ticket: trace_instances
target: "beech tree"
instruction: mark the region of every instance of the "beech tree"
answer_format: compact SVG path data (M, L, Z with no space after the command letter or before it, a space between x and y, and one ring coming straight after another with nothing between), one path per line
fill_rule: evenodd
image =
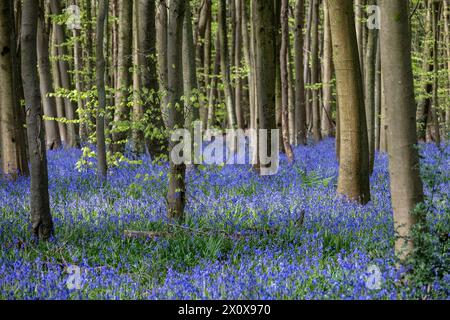
M340 137L340 159L338 189L338 193L362 203L367 203L370 199L369 174L369 160L367 130L362 81L354 23L354 9L352 0L328 0L333 48L333 53L336 76L339 107Z
M19 111L20 107L16 98L14 88L16 86L13 75L13 57L15 49L15 40L12 28L14 24L12 3L9 1L2 1L0 5L0 76L0 166L0 173L2 173L12 180L16 179L20 175L28 175L28 166L26 156L25 141L22 132L22 124L19 115Z
M32 228L33 234L41 240L47 240L53 235L53 223L50 211L49 199L47 159L45 144L45 131L39 86L37 63L37 29L39 6L38 2L34 0L22 0L21 49L22 79L25 97L25 106L27 114L27 131L31 173L30 200L31 216Z
M380 0L381 10L381 58L384 94L388 112L387 116L389 120L389 170L390 174L392 203L396 228L399 237L395 246L397 255L402 259L406 258L411 252L414 247L410 237L410 231L413 225L417 222L413 212L417 204L423 201L423 186L420 176L419 159L417 147L418 140L417 136L416 115L411 55L411 37L409 21L409 5L408 0L391 1L387 0Z
M183 92L182 46L183 40L183 26L185 10L185 0L172 0L169 5L169 9L167 29L167 65L169 66L168 79L168 95L167 100L168 104L167 108L168 112L168 128L170 132L184 126L184 105L182 100ZM185 192L185 178L186 164L175 164L173 160L170 156L169 183L167 198L168 212L169 218L173 219L180 222L184 221L184 210L186 197ZM177 145L178 141L169 140L169 153Z

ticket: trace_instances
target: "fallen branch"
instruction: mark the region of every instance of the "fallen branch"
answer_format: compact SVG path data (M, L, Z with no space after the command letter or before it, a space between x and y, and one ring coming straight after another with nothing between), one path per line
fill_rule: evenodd
M155 240L158 238L168 238L173 237L173 235L167 232L152 232L140 231L128 230L124 230L124 237L126 238L137 239L141 238L139 239Z

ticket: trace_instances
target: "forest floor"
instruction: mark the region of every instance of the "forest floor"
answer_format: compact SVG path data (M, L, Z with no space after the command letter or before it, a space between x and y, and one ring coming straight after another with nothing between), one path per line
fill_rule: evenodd
M335 155L334 140L329 139L315 146L295 148L296 163L289 166L283 156L280 171L276 176L260 177L247 166L209 167L198 172L192 171L188 173L187 222L183 227L173 225L166 219L165 200L167 167L151 165L145 158L142 165L128 164L111 169L106 186L100 187L92 167L78 172L75 166L82 153L78 150L49 152L49 163L51 206L57 235L50 243L35 244L29 233L28 178L14 183L0 182L0 299L408 299L450 299L449 243L450 219L450 146L440 151L433 145L421 145L422 169L428 201L421 209L426 212L427 235L424 239L426 263L417 262L417 272L405 273L396 269L393 247L395 237L390 203L389 180L386 155L377 155L374 173L371 179L372 201L365 207L336 197L338 166ZM127 230L148 232L146 238L137 233L132 238ZM68 283L77 286L69 290Z

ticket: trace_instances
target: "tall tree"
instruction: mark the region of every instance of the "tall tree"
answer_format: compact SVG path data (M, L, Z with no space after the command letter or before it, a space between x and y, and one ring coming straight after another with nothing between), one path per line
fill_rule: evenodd
M229 54L227 36L227 23L226 19L227 15L227 11L226 0L219 0L219 12L218 16L219 30L218 34L220 43L220 49L221 53L220 55L221 73L224 87L225 97L225 101L227 112L228 126L231 128L235 128L237 123L236 119L235 104L231 84Z
M68 54L67 49L67 39L62 25L55 22L53 25L53 31L55 34L55 44L57 48L58 58L59 56L58 64L59 76L61 84L61 87L67 91L72 91L72 86L69 71L69 65L66 58ZM74 106L69 98L65 96L64 100L65 110L65 114L68 121L67 126L67 135L66 142L68 147L77 147L79 144L78 125L75 123L78 117ZM50 0L51 13L54 15L62 15L62 7L61 0Z
M234 65L236 69L235 74L235 102L237 125L238 128L244 128L244 112L242 103L243 93L243 81L240 75L241 62L242 56L242 7L246 5L239 0L234 0L235 12L235 21L234 44Z
M108 14L109 0L101 0L99 4L96 34L96 82L98 94L98 105L96 119L96 132L97 154L97 173L100 180L105 180L107 176L106 146L105 141L105 123L106 101L105 79L106 73L106 64L104 51L105 35L105 30L107 26L107 18Z
M319 94L319 89L316 88L319 82L319 25L320 21L319 16L319 0L313 0L311 4L313 6L312 13L311 41L311 81L313 86L312 93L312 127L313 135L315 142L319 142L322 138L321 131L320 105Z
M198 84L195 54L195 50L193 34L191 7L188 1L185 5L185 16L183 26L183 61L182 59L183 67L184 91L186 124L188 128L192 128L193 122L199 120L200 117L199 112L199 108L197 100L198 96Z
M130 70L132 66L132 38L133 2L128 0L119 0L119 26L118 57L118 76L116 86L114 122L111 147L113 152L123 152L128 135L129 129L128 123L130 118L130 108L128 104L130 96L129 92L132 82L132 78Z
M48 240L53 233L53 223L50 211L49 199L48 182L47 156L45 146L45 130L40 97L39 84L37 65L37 27L39 7L38 2L34 0L22 0L21 46L22 78L25 97L25 104L27 112L27 130L31 169L30 203L31 211L31 218L33 234L41 240Z
M369 161L367 131L363 92L363 84L358 55L358 50L354 20L353 0L328 0L333 48L333 53L336 76L339 107L340 135L340 159L338 189L338 193L346 196L351 199L364 203L370 201L369 172Z
M167 31L167 65L169 66L168 79L168 96L167 100L168 104L168 124L169 132L183 127L184 123L184 106L182 101L183 91L182 47L183 33L183 26L185 10L185 0L171 0L169 8L169 13ZM184 219L185 196L185 175L186 167L185 163L177 164L170 156L169 182L167 198L168 210L168 217L182 223ZM169 152L171 152L178 142L169 138Z
M15 39L12 28L14 24L13 5L11 1L1 1L0 8L0 80L0 169L0 173L4 174L11 179L15 179L19 174L28 175L28 166L26 156L25 142L21 130L23 125L18 114L20 106L15 98L13 70L13 55L15 51Z
M51 65L49 56L50 24L49 20L45 18L45 6L44 1L40 1L41 7L38 20L38 32L37 36L38 46L38 59L39 71L40 89L43 105L44 115L52 119L52 120L45 120L46 136L46 143L47 149L51 150L60 148L62 144L58 124L54 119L58 118L56 101L55 97L49 95L54 92L55 92L53 87L51 69Z
M295 50L295 72L296 76L295 81L296 104L295 108L296 130L296 138L297 144L305 145L307 142L306 111L305 96L304 73L304 50L303 52L304 44L303 38L304 16L304 0L296 0L295 13L295 37L294 42Z
M156 10L156 49L157 57L158 77L159 89L161 97L161 110L164 122L167 122L168 88L168 67L166 53L167 55L167 24L168 20L167 13L168 12L166 2L165 0L158 0Z
M288 115L289 101L289 92L288 61L289 23L289 7L288 0L282 0L281 5L281 26L282 30L281 37L280 60L281 81L282 91L281 107L282 115L281 114L282 122L282 136L284 147L285 152L290 162L293 162L294 158L294 154L290 144L289 133L289 119Z
M158 82L157 65L156 38L158 36L156 32L156 5L154 0L138 0L138 35L139 57L140 84L145 92L142 111L151 115L149 125L152 129L152 134L148 137L146 142L152 159L158 159L167 152L167 141L164 137L165 127L160 103L158 94L159 86ZM142 131L137 135L140 137L144 135Z
M254 10L254 15L253 19L255 35L255 50L256 60L255 77L257 101L257 108L258 128L267 130L267 140L266 142L268 155L271 153L272 130L277 128L276 121L275 95L276 71L276 42L276 38L275 31L273 27L275 18L274 14L275 10L275 6L273 1L259 0L253 0ZM261 171L266 169L262 166ZM272 152L279 152L277 150Z
M366 48L365 67L365 101L369 147L369 173L373 172L375 152L375 95L376 65L376 58L378 43L378 29L369 29L368 34L368 39ZM369 5L376 5L376 0L369 0Z
M388 0L380 0L381 8L381 56L383 83L388 113L389 125L389 167L391 182L391 195L395 222L399 236L395 246L397 255L403 260L412 250L413 244L409 236L411 227L417 222L412 212L418 203L423 200L423 185L420 177L419 158L416 146L418 141L416 127L416 116L411 55L411 34L409 22L409 0L392 1Z
M323 95L323 116L321 120L322 128L322 135L328 137L333 135L333 127L334 125L332 119L332 67L333 69L332 60L332 49L331 36L329 14L328 8L325 3L324 8L324 24L323 51Z
M441 12L442 2L438 1L434 1L432 5L433 15L432 21L433 27L433 80L433 107L431 112L433 123L433 134L432 132L433 140L439 147L441 143L440 127L439 120L440 111L439 108L439 97L438 93L439 89L439 56L439 44L440 28L439 23Z

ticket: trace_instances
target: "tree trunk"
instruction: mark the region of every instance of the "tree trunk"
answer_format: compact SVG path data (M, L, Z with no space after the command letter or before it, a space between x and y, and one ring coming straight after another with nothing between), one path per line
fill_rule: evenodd
M255 7L253 21L255 29L255 37L256 71L255 76L257 100L258 128L267 130L267 140L265 143L267 147L267 154L278 153L278 150L271 150L272 130L277 129L276 122L275 93L276 59L275 45L276 38L275 31L273 27L275 18L274 15L275 10L273 1L259 0L254 0L253 3ZM260 170L261 174L266 174L266 166L261 165Z
M221 73L224 87L225 97L225 102L227 111L228 127L231 128L235 128L237 123L235 109L233 93L231 88L230 69L227 35L226 8L226 0L219 0L219 10L218 19L219 29L218 34L220 41L220 55Z
M235 103L237 123L237 128L244 129L244 115L242 103L242 94L243 88L240 70L241 66L242 50L242 6L246 6L239 0L235 0L235 24L234 43L235 47L234 52L234 64L236 69L235 86Z
M303 39L304 15L304 0L297 0L295 10L295 37L294 41L295 51L295 72L296 76L295 83L296 101L295 112L296 126L295 124L296 132L296 143L300 145L306 145L307 143L306 111L304 78L304 43Z
M132 78L130 70L132 66L132 43L133 35L132 30L133 8L133 2L128 0L119 0L119 24L118 61L118 74L115 101L114 123L112 137L112 143L111 147L113 152L124 152L129 130L130 110L128 104L130 96L129 92L132 82Z
M58 55L59 58L58 63L59 74L61 83L61 87L67 91L71 91L72 87L70 79L68 62L61 58L67 56L67 40L62 25L55 23L53 25L53 32L55 32L55 37ZM66 97L64 98L65 112L66 117L69 122L67 124L67 136L66 143L69 148L80 146L79 145L78 125L75 123L78 118L76 111L70 99ZM50 0L51 12L54 15L62 15L61 0Z
M334 136L333 129L334 125L332 121L332 67L333 69L332 60L332 50L331 35L329 17L329 13L327 5L325 3L324 8L324 28L323 61L323 106L322 129L322 135L326 137Z
M183 91L182 47L183 33L183 25L185 9L185 0L172 0L170 4L169 11L167 43L167 64L170 68L168 74L168 116L168 127L170 131L183 127L184 121L184 111L182 99ZM186 189L185 184L185 176L186 166L184 163L180 164L176 164L170 156L169 182L167 200L169 218L180 222L184 222L185 193ZM173 141L169 138L169 151L170 153L179 141Z
M432 57L433 51L430 45L432 37L432 6L432 0L426 0L426 9L425 32L422 57L423 60L422 67L424 73L422 81L423 83L424 98L419 102L418 111L418 139L421 141L427 141L427 131L430 125L430 121L429 117L432 106L432 100L433 82L429 80L429 75L433 70L433 65L430 61Z
M167 12L167 6L165 0L158 0L157 4L156 17L156 48L158 61L158 65L159 91L162 96L161 103L161 110L163 117L164 122L167 124L168 110L167 111L168 101L167 103L168 95L168 73L167 56L166 58L167 50L167 25L168 21Z
M49 23L45 20L44 7L42 7L39 15L38 22L37 41L38 49L37 53L38 57L40 89L42 100L44 115L52 120L45 120L46 138L46 146L48 150L52 150L60 148L62 144L57 121L53 119L58 118L57 112L56 99L48 95L55 92L53 86L52 81L51 66L49 56L49 46L50 28ZM40 0L41 6L42 6L44 2Z
M376 63L376 58L378 38L378 29L368 29L368 38L366 50L365 65L366 70L365 73L365 101L369 148L369 171L372 175L374 165L375 149L375 93ZM376 0L369 0L369 5L376 5Z
M313 0L311 4L313 7L312 15L311 36L311 81L313 86L312 93L312 128L314 140L316 143L322 140L321 130L320 107L319 94L319 90L315 88L319 83L319 22L319 0Z
M448 92L450 92L450 7L449 0L445 0L444 3L444 26L445 38L446 48L447 64L448 86ZM446 136L450 136L450 108L448 105L445 111Z
M281 105L282 119L282 136L284 147L285 152L288 159L291 164L294 160L294 155L293 151L291 147L289 136L289 119L288 114L289 110L289 92L288 61L288 52L289 30L289 9L288 0L282 0L281 7L281 26L282 30L281 35L280 62L281 81L282 91Z
M64 99L59 96L55 97L57 117L58 119L57 123L59 130L61 141L63 145L67 146L67 127L66 123L61 120L66 119L65 108L65 103ZM59 92L61 89L61 83L59 69L59 62L55 59L51 59L51 68L53 84L54 92ZM50 50L50 54L54 57L58 56L58 49L56 45L57 41L56 40L56 33L53 27L51 39Z
M192 17L190 5L188 1L185 5L185 14L183 26L183 70L184 88L186 129L187 128L193 129L193 123L201 118L199 114L197 73L195 57L195 50L192 25Z
M4 174L10 179L15 180L18 175L28 175L28 165L26 157L26 147L24 138L21 131L23 126L18 115L20 106L15 96L16 86L14 82L13 69L13 58L16 48L15 44L16 42L15 35L12 28L14 24L13 5L10 0L0 2L0 49L1 53L0 58L0 152L0 173Z
M370 201L368 144L366 120L364 104L363 89L358 53L357 41L354 23L353 0L328 0L332 38L334 62L336 73L337 89L339 104L340 137L340 165L339 170L338 193L364 204Z
M383 82L386 101L388 105L389 133L389 164L392 204L396 229L400 237L396 242L396 253L403 260L411 251L414 245L409 237L411 227L415 224L416 220L412 213L418 203L423 200L423 188L420 176L419 158L417 148L416 114L415 107L413 78L411 56L411 38L409 22L409 7L408 0L381 0L381 45L381 55Z
M100 180L106 180L107 176L106 146L105 141L105 124L106 102L105 80L106 72L105 70L106 64L104 52L105 34L105 30L108 26L107 21L109 2L108 0L101 0L99 4L96 35L96 82L98 94L98 104L96 120L97 165L97 173Z
M433 123L433 140L439 147L441 143L439 116L440 112L439 103L439 97L438 93L439 87L439 61L438 57L439 53L439 33L440 35L439 21L441 13L441 2L434 1L432 6L433 14L433 73L433 107L431 112Z
M152 134L145 140L150 154L153 160L161 158L167 151L167 140L165 136L165 126L161 106L161 102L158 98L159 84L158 85L157 56L157 37L161 36L156 33L156 8L155 1L151 0L138 0L138 26L139 66L138 70L140 74L140 82L144 92L142 112L149 114L149 125L152 129ZM137 136L136 139L144 139L144 133L141 129L136 131Z
M382 97L381 72L381 55L380 40L378 35L377 46L376 60L375 71L375 103L375 150L380 151L381 149L381 132L382 120L381 122L382 114L382 105L381 101Z
M37 1L33 0L22 0L22 15L21 40L22 77L27 115L27 130L31 169L30 203L32 228L33 234L41 240L49 240L53 232L53 224L50 211L48 185L47 157L45 146L45 129L43 120L39 89L39 85L37 65L37 27L39 7Z

